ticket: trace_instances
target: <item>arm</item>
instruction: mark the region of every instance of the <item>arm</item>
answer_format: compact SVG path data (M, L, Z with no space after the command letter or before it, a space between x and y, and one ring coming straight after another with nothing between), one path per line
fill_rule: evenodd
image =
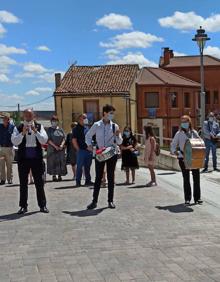
M155 139L151 137L150 140L151 146L151 150L149 158L149 160L152 160L153 159L153 155L155 151L155 147L156 143Z
M171 143L170 147L170 151L172 155L175 155L179 142L179 132L177 132L174 137Z
M21 132L20 134L19 132L17 128L18 127L14 127L13 134L12 132L11 140L13 144L13 145L17 146L21 144L24 136L25 135Z
M92 149L92 145L93 137L96 133L97 125L94 123L92 127L90 128L85 137L86 144L87 144L90 150Z
M48 139L47 133L46 132L43 126L44 125L41 125L41 129L40 132L36 131L35 130L35 134L37 138L41 145L45 145L47 143Z
M78 150L79 152L79 148L78 143L76 138L73 138L72 141L73 146L77 152Z
M210 139L211 135L211 131L210 133L208 126L208 122L205 121L203 124L203 126L202 130L204 138Z
M116 137L116 141L117 145L121 146L120 145L122 144L123 140L120 130L118 125L116 123L115 128L116 131L115 132Z

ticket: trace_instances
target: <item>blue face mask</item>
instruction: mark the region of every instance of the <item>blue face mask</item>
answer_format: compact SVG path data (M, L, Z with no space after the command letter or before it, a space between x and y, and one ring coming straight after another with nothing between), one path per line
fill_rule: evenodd
M182 122L181 124L181 128L184 129L188 130L189 128L189 122Z
M130 137L130 132L128 131L124 131L124 135L127 139L128 138Z
M109 113L108 116L108 120L111 121L114 119L114 114Z

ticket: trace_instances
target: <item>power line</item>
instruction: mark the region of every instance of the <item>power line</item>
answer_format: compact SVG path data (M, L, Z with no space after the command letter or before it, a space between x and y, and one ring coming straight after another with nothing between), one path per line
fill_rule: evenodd
M45 98L41 99L37 101L31 102L33 103L24 104L20 104L21 107L26 107L31 106L36 104L41 103L53 97L53 95L49 96ZM9 106L5 105L1 106L1 107L8 108L17 108L17 103L16 105L12 106L14 105L7 105Z

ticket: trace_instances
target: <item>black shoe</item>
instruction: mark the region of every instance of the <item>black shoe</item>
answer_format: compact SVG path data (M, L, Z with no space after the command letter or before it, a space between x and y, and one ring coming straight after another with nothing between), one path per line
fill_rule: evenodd
M13 184L12 180L9 180L8 183L9 185Z
M62 177L59 175L57 180L58 182L62 181Z
M220 169L216 168L214 168L214 171L219 172L220 172Z
M185 201L185 206L189 206L190 205L190 201Z
M76 188L77 188L81 187L81 183L75 183L77 184L73 187Z
M195 204L199 204L199 205L203 204L203 202L200 198L199 200L197 200L196 199Z
M114 203L113 202L109 202L108 205L109 208L111 209L115 209L116 207Z
M87 209L90 210L95 209L97 207L97 203L93 201L92 203L87 206Z
M53 182L57 182L58 180L56 176L53 176L52 179Z
M205 168L200 172L203 173L208 173L208 169L206 168Z
M95 184L91 181L89 182L85 182L85 186L93 186Z
M45 213L49 213L49 211L46 206L41 208L40 207L40 212Z
M0 183L0 185L5 185L5 181L3 180L1 180Z
M20 208L18 212L16 213L20 215L23 214L27 213L28 209L26 208Z

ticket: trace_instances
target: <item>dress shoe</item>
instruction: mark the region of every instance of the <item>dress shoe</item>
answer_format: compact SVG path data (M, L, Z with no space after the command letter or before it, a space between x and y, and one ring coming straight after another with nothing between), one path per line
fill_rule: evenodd
M87 209L90 210L95 209L97 207L97 203L93 201L92 203L87 206Z
M56 176L53 176L52 179L53 182L57 182L58 180Z
M208 173L208 169L206 168L205 168L200 172L203 173Z
M85 182L85 186L89 187L87 186L93 186L95 184L91 181L89 182Z
M196 204L202 205L201 204L204 202L200 199L198 200L196 200L195 203Z
M12 180L9 180L8 183L9 185L13 184Z
M216 168L214 168L214 171L219 172L220 172L220 169Z
M1 180L0 183L0 185L5 185L5 181L3 180Z
M59 174L58 178L58 182L62 181L62 178Z
M114 203L113 202L109 202L108 205L109 208L111 209L115 209L116 207Z
M47 207L42 207L41 209L40 207L40 212L45 213L49 213L49 209L48 211Z
M190 201L185 201L185 206L190 206Z
M23 208L21 207L17 213L17 214L21 214L19 215L27 213L28 209L27 211L27 208Z
M81 183L75 183L77 184L73 187L76 188L77 188L81 187Z

